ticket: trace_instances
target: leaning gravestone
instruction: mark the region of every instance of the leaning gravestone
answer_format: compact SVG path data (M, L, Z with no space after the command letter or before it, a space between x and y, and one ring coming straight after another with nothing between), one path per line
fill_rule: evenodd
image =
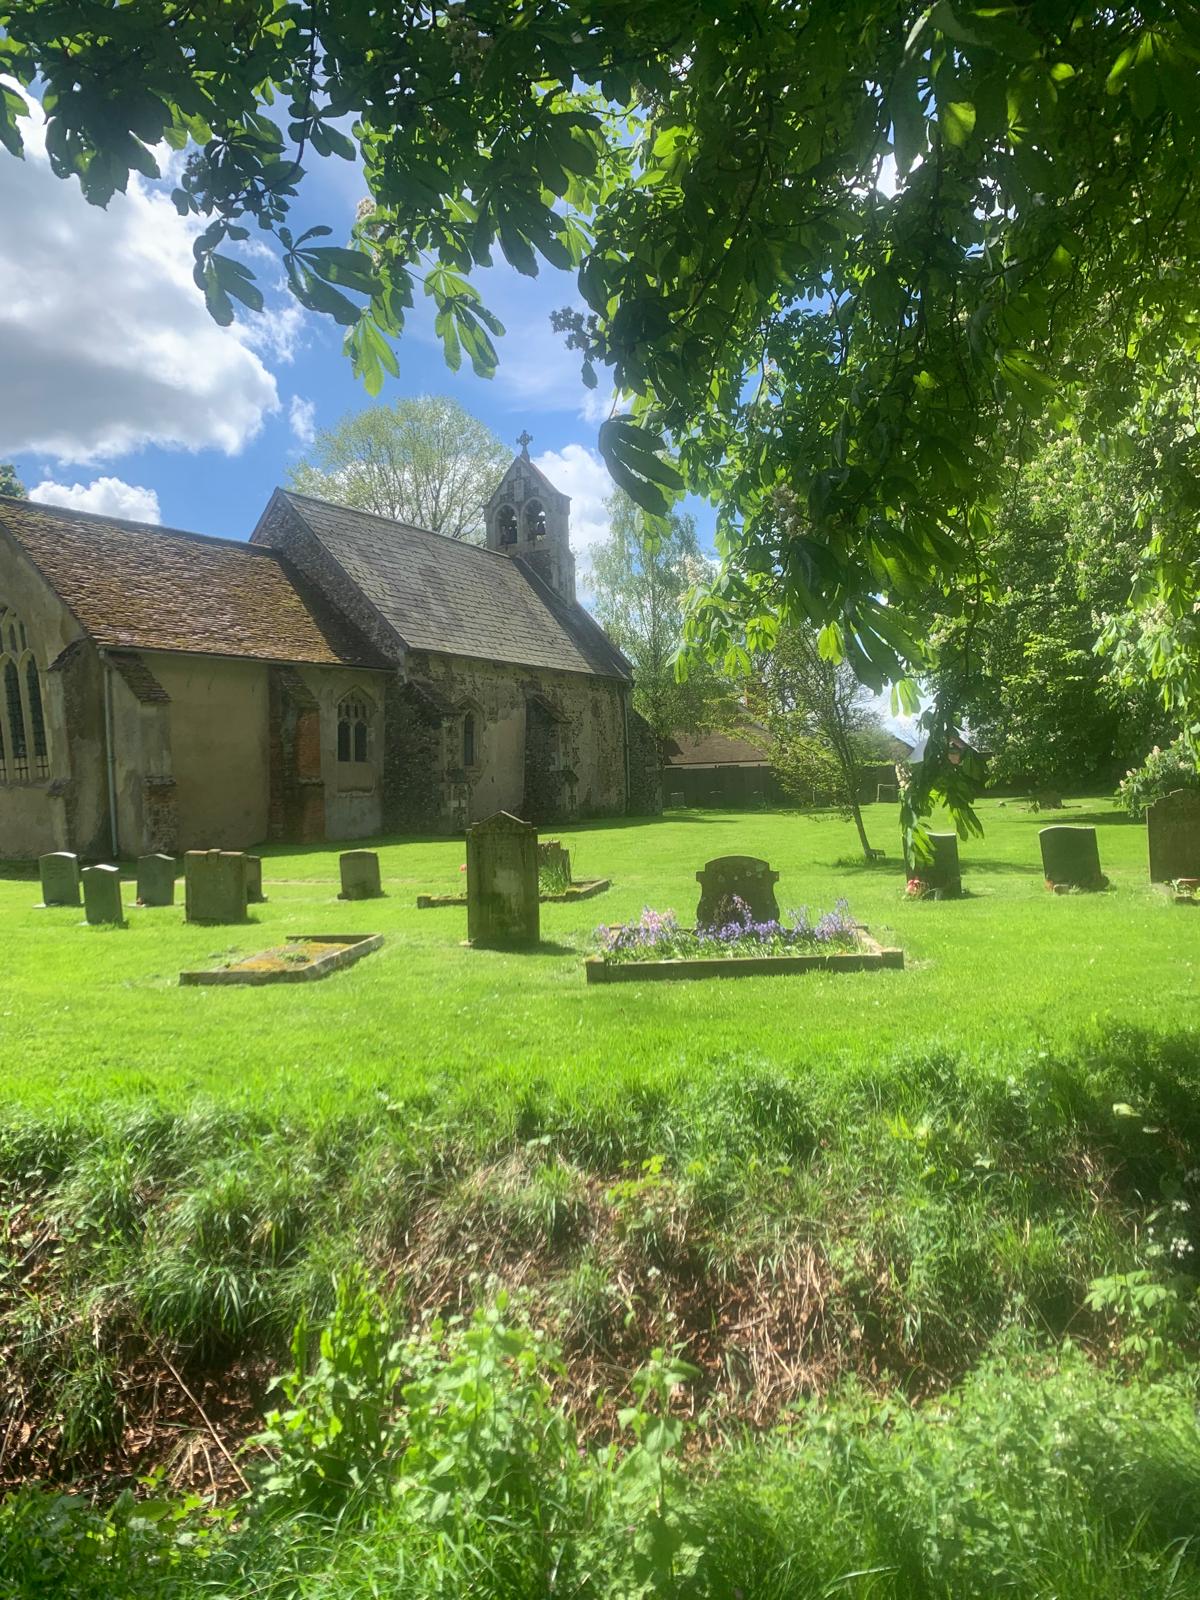
M81 873L86 920L89 925L123 925L125 921L121 897L120 873L118 868L108 865L99 865L84 869Z
M139 857L137 864L137 902L144 907L170 906L174 904L176 862L174 857L163 854L151 854Z
M1150 805L1146 814L1150 881L1155 882L1169 882L1180 879L1200 878L1200 790L1175 790Z
M39 858L39 870L44 906L78 906L80 902L80 879L77 855L64 851L45 854Z
M1056 825L1040 829L1039 834L1044 874L1048 886L1056 890L1077 889L1095 891L1107 888L1108 881L1101 871L1096 832L1092 827Z
M188 851L184 857L185 881L185 918L188 922L221 924L245 921L248 893L247 858L242 852Z
M932 858L928 861L909 861L907 868L910 877L916 877L942 898L956 898L962 896L962 884L957 835L953 833L929 833L928 838L932 851Z
M571 864L569 851L556 839L538 843L538 860L539 870L561 872L569 884L571 880Z
M374 852L365 850L354 850L341 854L339 862L341 885L340 899L349 901L382 897L379 856Z
M743 856L728 856L710 861L695 877L702 888L696 914L697 927L713 927L732 920L734 914L731 902L735 897L744 902L755 922L778 921L779 910L774 891L779 876L765 860Z
M536 946L540 937L537 828L502 811L467 830L467 874L468 942L473 945Z
M266 899L262 885L262 859L256 856L246 855L246 864L247 898L248 903L265 903Z

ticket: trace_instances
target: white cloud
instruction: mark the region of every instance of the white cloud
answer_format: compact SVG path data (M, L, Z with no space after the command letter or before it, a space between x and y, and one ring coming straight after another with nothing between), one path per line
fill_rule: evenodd
M0 389L0 456L31 453L78 464L113 457L149 444L235 453L257 434L265 416L279 409L275 381L256 349L278 357L294 343L296 318L287 312L250 322L253 332L213 324L191 277L193 224L179 217L167 197L134 177L127 195L115 195L106 211L86 204L75 180L61 181L49 172L40 107L22 124L28 151L23 161L0 157L0 345L5 379Z
M315 436L315 402L293 394L289 406L289 425L294 436L300 445L305 448L313 444Z
M143 486L130 484L114 476L102 476L85 485L77 482L69 486L46 479L28 492L32 501L130 520L157 524L161 523L161 512L156 491Z

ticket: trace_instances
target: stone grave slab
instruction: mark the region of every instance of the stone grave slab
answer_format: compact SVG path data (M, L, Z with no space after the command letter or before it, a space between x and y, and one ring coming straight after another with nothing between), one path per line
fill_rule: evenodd
M1047 884L1056 890L1078 889L1094 891L1106 888L1108 880L1101 871L1096 831L1093 827L1055 825L1040 829L1039 834L1044 874Z
M121 895L120 869L109 865L98 865L83 869L81 876L86 920L89 925L124 925L125 921Z
M150 854L138 858L137 866L137 903L144 907L170 906L174 904L176 862L173 856L162 854Z
M341 888L338 898L349 901L382 897L380 865L378 853L366 850L352 850L341 854L339 860Z
M537 945L540 938L537 832L536 827L502 811L467 830L467 888L468 942L473 945L507 945L516 947Z
M1155 882L1169 882L1181 879L1200 878L1200 791L1179 789L1171 792L1148 807L1146 817L1150 881Z
M733 919L732 900L735 896L747 905L755 922L778 921L779 911L774 889L780 875L771 869L765 860L746 856L732 855L711 860L695 876L702 890L696 913L696 926L701 927L720 925Z
M189 922L221 924L245 921L248 896L247 858L243 852L209 851L188 851L184 857L185 889L185 919Z
M73 853L64 851L47 853L39 857L39 873L44 906L78 906L80 902L80 875L77 856Z
M246 855L247 902L253 904L265 903L267 898L263 890L262 859L253 855Z

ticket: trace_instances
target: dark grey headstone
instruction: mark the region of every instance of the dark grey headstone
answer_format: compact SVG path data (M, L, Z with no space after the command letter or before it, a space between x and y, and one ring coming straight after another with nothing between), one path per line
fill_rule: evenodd
M247 893L247 858L242 852L188 851L184 857L185 883L185 917L188 922L221 924L246 921Z
M894 803L898 801L899 795L898 785L894 783L878 783L876 793L876 803Z
M139 858L137 864L137 900L143 907L173 906L177 866L174 856L162 854L150 854Z
M537 832L534 826L501 811L467 831L468 940L474 945L536 946L540 938Z
M341 888L339 898L347 901L382 897L380 865L377 853L366 850L353 850L341 854L339 860Z
M932 859L928 861L909 860L906 869L910 878L916 876L931 889L951 898L959 896L962 891L961 873L958 851L958 839L955 833L930 833L928 837L932 852Z
M69 851L47 853L39 858L39 872L44 906L78 906L80 902L80 876L77 856Z
M90 925L121 925L125 922L121 896L120 869L109 865L98 865L83 869L81 874L86 920Z
M778 921L779 910L774 891L779 876L764 859L742 856L727 856L709 861L696 876L701 892L696 914L697 927L719 926L735 919L736 911L731 903L735 897L746 904L755 922Z
M1150 881L1167 882L1183 878L1200 878L1200 790L1174 790L1150 806L1146 815Z
M246 855L246 864L247 903L265 903L266 897L263 891L262 862L261 858L253 855Z
M1040 829L1039 834L1044 874L1048 884L1055 887L1072 887L1087 890L1100 890L1108 885L1101 871L1096 830L1092 827L1055 825Z

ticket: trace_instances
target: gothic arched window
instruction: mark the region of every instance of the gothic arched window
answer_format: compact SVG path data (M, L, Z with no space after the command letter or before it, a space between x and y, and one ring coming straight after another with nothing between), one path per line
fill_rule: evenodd
M19 783L47 777L49 773L49 754L39 669L29 645L25 626L10 609L0 605L0 782Z
M365 763L370 759L374 707L368 696L359 692L352 692L344 697L338 706L337 725L337 756L339 762Z
M535 499L530 499L524 507L525 531L527 541L532 543L546 535L546 514L541 502Z
M500 547L512 546L518 542L518 520L515 508L511 505L505 505L500 507L496 515L496 523Z

